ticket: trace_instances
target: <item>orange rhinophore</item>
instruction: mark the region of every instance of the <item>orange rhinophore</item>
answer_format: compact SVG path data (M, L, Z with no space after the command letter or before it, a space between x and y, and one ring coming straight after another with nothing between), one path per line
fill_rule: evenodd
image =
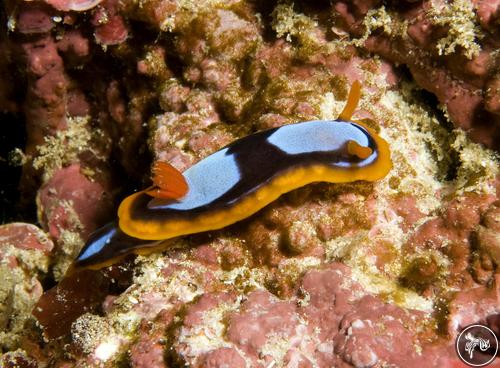
M359 100L361 96L361 86L360 82L356 80L352 85L348 96L348 100L343 110L339 115L338 120L350 121L352 116L354 112L357 107Z
M373 152L373 150L369 147L362 146L355 141L351 140L347 142L347 150L350 155L354 155L361 159L365 159L369 157Z
M162 161L155 161L152 171L153 175L152 182L153 180L153 186L143 191L147 194L155 198L168 199L180 199L186 195L188 191L188 185L182 173L166 162Z

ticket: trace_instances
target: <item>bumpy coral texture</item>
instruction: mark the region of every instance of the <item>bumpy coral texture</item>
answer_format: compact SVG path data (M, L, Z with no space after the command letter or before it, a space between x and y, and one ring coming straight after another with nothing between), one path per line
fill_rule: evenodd
M500 333L500 221L498 157L499 128L498 1L384 1L291 2L190 0L53 0L21 2L5 1L0 44L0 109L25 116L27 139L20 190L26 203L36 201L40 228L23 222L0 226L0 366L113 367L421 367L462 366L454 351L454 339L466 324L483 323ZM64 277L64 273L92 230L115 218L115 209L122 195L148 185L150 158L166 161L182 171L228 143L251 132L304 120L336 118L344 105L352 81L361 80L364 92L354 118L366 120L390 144L394 169L385 178L375 183L359 182L339 185L318 183L288 193L252 217L225 229L168 241L165 252L128 259L110 268Z

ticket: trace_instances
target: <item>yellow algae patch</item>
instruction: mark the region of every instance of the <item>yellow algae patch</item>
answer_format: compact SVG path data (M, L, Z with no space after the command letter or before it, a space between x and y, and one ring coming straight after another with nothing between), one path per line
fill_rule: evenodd
M320 110L319 119L324 120L335 120L339 114L342 110L345 104L345 101L337 101L333 93L332 92L328 92L323 95L319 106Z
M235 311L239 308L243 297L240 297L233 303L220 302L216 307L203 312L202 322L193 327L188 329L184 327L181 328L178 340L178 344L185 344L190 348L181 354L191 357L195 357L221 347L232 347L232 344L225 340L226 325L225 318L226 314Z
M305 356L314 366L318 366L316 360L309 352L312 351L312 347L317 345L316 338L308 333L305 321L300 321L301 323L296 326L294 336L286 336L283 334L273 333L266 336L266 342L259 350L259 355L263 357L269 356L273 359L268 366L276 367L293 366L298 366L299 363L293 361L295 356L299 362L300 360L300 355ZM286 353L293 352L287 365L285 359Z
M64 229L65 230L61 230L60 236L58 239L58 246L57 259L54 265L53 272L55 279L59 281L63 278L67 270L80 250L84 246L84 241L80 235L77 231L72 231Z
M90 313L86 313L78 318L72 325L71 330L72 339L85 354L90 354L102 340L105 340L112 330L108 320L106 318Z
M387 301L398 305L405 308L410 308L428 312L432 311L432 301L422 297L412 290L401 286L398 281L398 276L401 268L400 263L400 255L390 265L396 269L392 270L393 275L385 274L378 269L375 264L375 256L376 252L370 252L370 248L376 246L380 246L378 242L374 242L367 231L362 231L353 236L339 237L326 243L326 254L328 259L340 260L352 269L352 279L362 285L364 292L370 293L381 296ZM393 239L394 244L402 241L400 239Z
M383 6L369 10L363 20L363 25L366 29L360 38L341 41L340 44L348 44L363 47L365 42L374 31L380 30L385 34L393 37L406 35L407 27L407 21L401 21Z
M364 45L365 41L366 41L373 31L380 29L387 35L392 35L395 30L394 23L392 18L383 5L382 7L374 9L370 9L367 13L363 20L363 24L365 27L365 33L359 38L352 41L353 44L360 47Z
M381 100L382 108L376 109L366 105L367 110L374 114L376 120L380 119L384 127L383 132L391 147L391 155L393 162L393 168L390 174L378 183L380 192L387 194L409 194L418 199L417 206L422 213L427 214L438 208L441 204L436 194L444 185L439 179L440 168L427 142L436 139L432 134L431 130L421 129L423 120L428 126L432 126L432 117L422 108L405 101L404 96L397 92L389 91L383 95ZM393 178L397 179L397 185L393 186L395 182Z
M278 38L285 36L285 38L288 42L292 42L292 37L296 37L304 44L308 44L312 42L316 44L318 43L314 36L314 31L317 27L318 23L304 14L294 12L293 5L285 4L280 4L275 7L272 14L273 18L272 26L276 33Z
M89 128L90 116L80 117L67 118L68 126L66 130L60 130L53 136L48 136L44 137L44 144L37 146L38 154L33 161L33 167L36 169L43 169L43 177L44 181L48 180L52 175L55 170L71 163L77 161L78 155L87 150L92 150L90 142L94 136L99 136L103 134L99 129ZM101 157L98 152L92 151L97 158Z
M457 153L460 163L458 167L457 174L456 185L458 194L462 194L465 192L469 192L491 194L496 194L496 189L493 183L500 170L500 156L493 151L486 149L480 145L472 142L466 135L464 131L457 128L454 132L456 137L451 146Z
M446 36L437 41L437 48L439 55L448 55L454 53L457 47L461 47L461 52L469 59L471 59L479 54L481 48L477 41L480 37L481 33L479 25L476 22L476 16L472 2L467 0L455 0L447 2L438 2L431 1L432 6L428 14L433 24L446 27L448 31Z
M214 11L214 8L223 8L235 4L235 1L215 0L205 0L201 1L185 0L178 0L176 3L177 11L173 14L169 12L164 13L166 16L161 23L160 28L163 31L168 32L172 32L178 28L187 26L192 20L199 16L202 12L206 12L210 10ZM149 2L151 0L138 0L139 7L143 7L145 3Z
M25 322L31 318L31 311L42 291L41 285L35 276L28 277L20 266L13 269L4 262L9 258L4 258L5 261L0 263L0 278L2 281L0 284L0 325L3 326L0 330L0 351L6 351L16 349L19 345L21 339L25 330ZM33 261L35 258L44 259L42 255L35 255ZM7 252L11 254L15 250L7 249ZM44 260L45 265L48 262Z
M228 271L215 271L219 281L225 285L230 286L236 290L243 293L247 293L253 290L260 289L264 289L265 282L266 276L266 272L260 268L256 268L245 266L236 267Z

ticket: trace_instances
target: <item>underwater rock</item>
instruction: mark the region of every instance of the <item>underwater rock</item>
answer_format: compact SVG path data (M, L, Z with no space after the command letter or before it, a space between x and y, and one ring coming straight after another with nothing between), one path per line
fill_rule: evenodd
M500 300L499 277L497 273L494 279L492 285L488 286L478 287L463 291L458 292L450 304L449 309L450 315L448 325L448 331L451 336L455 336L460 332L460 328L476 323L486 324L489 317L497 315L500 309Z
M27 335L25 325L31 319L31 311L43 292L42 279L48 272L50 254L53 248L54 244L43 231L34 225L25 223L12 223L0 226L0 276L2 280L0 288L0 349L7 352L11 350L12 354L2 358L5 363L25 360L30 361L29 357L16 355L15 350L21 346L23 338Z
M102 5L99 6L93 15L92 23L95 27L94 37L97 43L103 45L116 45L125 41L128 35L128 31L123 18L118 13L118 2L111 0L105 0Z
M104 0L43 0L48 4L49 4L56 9L63 11L84 11L89 10L95 7L100 4Z
M23 114L26 122L26 142L21 197L32 204L36 195L39 220L51 239L41 245L34 234L44 233L32 225L7 224L10 246L0 246L2 265L8 280L2 296L8 310L0 310L0 326L13 326L0 337L5 359L29 365L32 361L59 366L215 367L227 364L237 367L278 367L455 366L461 364L453 349L454 337L465 323L480 322L498 326L498 204L500 183L498 157L488 148L498 143L497 8L495 1L408 1L404 2L356 1L267 3L242 1L85 1L49 0L42 2L5 2L6 20L1 23L0 88L0 109ZM115 219L120 197L150 185L150 159L167 161L181 172L232 141L254 132L301 121L335 119L344 107L351 84L357 79L363 84L361 101L354 114L389 142L394 169L381 181L338 184L315 183L286 194L249 218L223 229L169 240L167 251L125 260L111 268L64 278L64 273L89 234L102 224ZM37 263L18 255L37 253ZM11 297L16 286L23 290L18 299Z
M18 31L24 34L42 34L51 31L55 26L53 18L57 13L53 8L45 4L41 3L28 4L27 2L22 2L18 18L16 23Z
M153 321L146 319L142 322L139 328L139 336L137 340L130 348L130 363L133 368L161 368L167 366L165 359L164 348L166 341L164 336L166 330L173 322L175 315L174 311L161 311Z
M34 225L25 223L12 223L0 226L0 239L2 246L13 245L16 249L25 250L37 250L42 252L48 256L53 248L53 243L44 232Z
M33 311L33 315L41 325L45 335L48 338L56 338L69 333L72 323L81 315L88 312L96 311L100 303L103 299L107 291L108 281L100 273L93 271L85 271L65 278L58 286L44 293L43 297L39 299Z
M56 249L55 254L58 259L58 265L53 272L58 280L62 277L69 265L79 252L85 239L111 216L113 205L110 192L110 183L105 181L105 176L101 175L98 180L94 180L83 174L81 165L77 163L56 170L51 177L39 190L37 197L37 203L40 222L56 243Z
M498 47L498 27L493 26L498 16L498 2L475 1L423 1L410 7L386 7L378 1L370 2L356 2L334 1L333 6L341 27L358 37L357 44L393 62L406 65L419 86L433 93L444 107L449 119L457 126L467 130L473 139L495 149L499 150L500 122L493 100L498 101L500 97L498 88L492 88L497 78L498 59L495 55L495 51Z
M41 187L38 196L38 205L41 216L41 222L53 239L59 240L63 231L75 231L83 238L87 238L93 230L103 223L110 217L112 206L109 190L109 183L103 183L90 179L82 173L82 167L78 164L73 164L55 172L53 176Z
M482 220L482 225L477 230L477 240L479 249L490 257L492 262L496 265L500 265L500 203L495 201L484 214Z

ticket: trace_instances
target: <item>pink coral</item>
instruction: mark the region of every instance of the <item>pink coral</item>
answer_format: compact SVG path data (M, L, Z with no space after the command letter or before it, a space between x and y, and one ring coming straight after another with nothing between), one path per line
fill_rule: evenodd
M237 368L242 368L246 367L246 362L242 357L236 350L228 348L218 348L220 349L213 350L207 353L203 354L200 358L199 368L214 368L226 366L229 366Z
M94 13L92 21L93 25L96 27L94 35L97 43L104 45L114 45L119 44L125 41L128 35L128 31L125 23L122 17L118 13L117 9L118 5L116 1L109 0L105 0L102 6L100 5Z
M100 4L104 0L45 0L46 3L49 4L55 8L62 11L84 11L89 10Z
M29 357L22 353L16 354L16 350L24 344L25 330L24 326L29 319L29 314L34 305L43 293L43 287L38 278L48 272L49 256L54 244L41 229L31 224L23 223L11 223L0 226L0 275L2 282L0 289L0 327L2 334L0 341L0 349L9 353L2 356L0 364L9 366L17 362L21 365L23 361L31 364L37 349L33 349L33 355ZM29 341L26 345L30 345Z
M10 224L0 226L0 238L2 244L13 244L16 248L24 250L39 250L47 254L49 254L53 247L52 241L37 227L35 225L23 223L12 223Z
M110 196L106 187L109 183L102 183L90 179L81 173L81 166L78 164L74 164L58 170L45 185L41 187L39 194L39 204L43 215L42 222L53 238L59 239L63 230L68 230L77 231L82 237L86 238L98 225L102 224L109 215L111 208Z
M2 296L17 303L11 296L16 284L23 285L28 306L35 304L36 327L28 310L19 310L14 319L0 309L0 326L9 326L6 361L29 365L33 361L65 367L89 364L104 366L163 367L183 364L198 367L234 366L347 367L384 366L459 366L452 340L464 323L482 322L498 328L498 190L497 163L491 152L471 143L467 136L492 148L498 141L497 3L486 1L408 1L403 4L377 1L291 2L284 3L156 0L144 2L131 1L49 0L41 2L6 2L7 21L2 23L0 70L0 108L11 113L22 112L26 122L26 139L21 197L31 204L36 193L39 219L51 240L41 241L43 232L32 225L11 224L0 227L2 270L17 277ZM354 118L363 120L390 142L394 166L387 178L376 183L314 184L286 194L251 218L221 230L168 241L168 252L124 261L111 269L68 276L41 297L42 285L50 287L52 278L59 280L87 236L100 225L115 218L116 198L148 185L150 158L164 160L182 171L223 146L251 132L305 120L335 118L344 105L352 81L361 80L364 92ZM445 113L436 112L435 103L420 87L435 95ZM451 38L457 30L454 19L469 29ZM453 130L447 120L467 131ZM455 15L448 10L461 4Z
M498 275L497 274L491 286L478 287L463 291L457 293L450 305L450 318L448 326L449 333L453 336L459 333L460 329L468 325L481 322L485 323L487 318L495 315L499 313L500 299L500 295Z
M153 321L145 320L141 323L139 339L133 344L130 351L131 360L131 366L135 368L160 368L165 367L166 364L163 350L165 329L173 322L174 313L165 311L159 313L157 318Z
M407 65L415 81L423 88L435 94L440 102L446 106L449 117L454 124L468 131L475 140L498 150L498 142L500 121L494 107L491 106L492 96L485 101L484 95L497 96L492 98L498 101L498 89L491 89L490 85L494 85L496 64L493 59L496 41L488 32L482 40L483 50L475 53L473 57L467 58L456 52L444 57L436 46L439 39L449 31L454 22L460 22L459 17L467 17L466 13L457 15L458 9L450 10L456 18L444 26L431 17L434 10L443 6L442 2L423 1L417 6L397 9L390 20L392 29L397 29L397 24L402 21L409 22L407 33L408 37L404 34L381 32L374 33L367 38L363 45L369 51L378 54L391 61ZM357 36L363 34L364 21L370 22L368 12L380 5L380 1L368 2L355 2L351 4L341 1L336 1L334 7L342 26ZM488 30L498 15L498 2L476 1L475 5L481 26ZM475 40L469 42L470 47L478 47ZM467 9L474 15L473 10Z
M53 8L43 3L29 4L24 2L18 16L17 23L18 31L24 34L42 34L51 31L55 26L53 18L56 14Z
M257 367L273 364L299 364L303 366L342 366L349 363L356 367L375 366L379 364L393 364L399 366L417 367L420 363L420 346L415 323L426 318L425 314L415 311L409 311L383 303L380 299L359 292L363 289L354 282L348 282L350 270L341 264L333 264L324 269L306 273L300 284L300 294L308 299L288 300L281 301L266 291L257 291L249 294L235 311L236 300L228 294L206 294L190 307L176 338L176 353L183 362L205 368L217 360L221 365L233 358L238 366L244 362L243 357ZM201 347L186 344L191 338L201 333L209 336L210 329L216 329L216 325L205 319L209 316L226 318L227 329L224 337L226 346L222 348L203 347L204 352L196 357L195 351ZM233 311L218 315L216 310L224 305ZM440 359L457 360L450 352ZM435 367L441 363L436 356Z

